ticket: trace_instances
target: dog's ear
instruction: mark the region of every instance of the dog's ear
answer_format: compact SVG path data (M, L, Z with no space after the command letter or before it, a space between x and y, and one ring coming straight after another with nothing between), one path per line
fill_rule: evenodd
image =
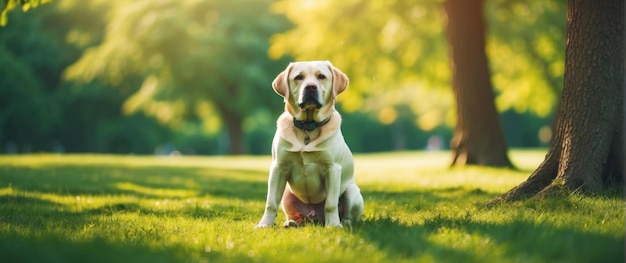
M336 96L344 91L347 87L349 83L349 79L348 78L345 74L335 67L328 61L326 61L333 75L333 95Z
M289 74L291 70L293 63L290 63L286 69L278 75L276 77L272 83L272 86L275 92L285 98L286 102L289 96Z

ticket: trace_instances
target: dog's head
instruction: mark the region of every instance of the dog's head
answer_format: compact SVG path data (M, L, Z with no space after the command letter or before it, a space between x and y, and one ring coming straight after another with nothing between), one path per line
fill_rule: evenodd
M331 113L334 108L335 97L347 88L349 81L346 75L335 67L328 61L308 61L304 62L296 62L290 63L288 67L276 77L272 84L275 92L284 97L286 105L286 110L297 119L302 120L317 121L321 121L327 118Z

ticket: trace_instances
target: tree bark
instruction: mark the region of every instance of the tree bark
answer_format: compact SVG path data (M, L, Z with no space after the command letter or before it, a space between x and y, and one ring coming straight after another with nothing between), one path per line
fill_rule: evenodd
M507 147L498 115L494 103L494 97L485 49L485 25L483 11L483 0L448 0L444 6L448 18L447 29L452 77L452 85L456 101L457 122L451 144L453 154L452 165L464 165L471 164L501 167L512 167L507 152Z
M513 201L533 196L547 196L563 191L596 192L623 182L624 142L624 13L624 0L605 0L601 1L569 0L568 5L567 38L564 85L556 126L556 136L544 161L528 179L502 196L489 203L494 204L506 201Z

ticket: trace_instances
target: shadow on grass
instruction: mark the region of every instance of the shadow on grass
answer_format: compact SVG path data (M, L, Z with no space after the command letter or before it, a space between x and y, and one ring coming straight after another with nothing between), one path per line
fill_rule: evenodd
M374 244L392 258L405 259L416 259L428 254L427 260L437 262L485 262L489 257L476 252L486 249L502 249L502 253L513 262L624 262L623 244L624 240L610 236L593 233L582 232L574 228L561 228L550 225L537 225L531 222L515 221L504 224L498 224L477 222L467 218L437 218L429 220L423 225L415 225L409 226L390 218L378 218L364 222L356 228L355 233ZM461 245L453 244L456 240L450 240L449 244L434 243L429 239L443 229L454 230L465 233L459 237L458 242L465 243L464 236L475 236L486 237L495 244L485 244L484 248L477 248L476 244L465 248ZM493 252L481 253L488 254Z
M196 262L219 262L225 259L229 262L251 262L251 258L243 255L213 251L202 253L202 247L185 247L171 244L155 246L147 243L145 239L152 239L157 243L167 242L159 239L159 225L147 225L149 232L144 228L134 226L127 228L127 237L117 237L102 231L110 215L139 214L155 216L161 218L182 216L204 220L211 220L215 218L225 218L236 220L243 218L250 211L236 205L214 204L210 207L195 205L186 206L172 210L161 210L157 208L143 206L134 202L115 202L88 209L76 209L71 205L50 201L38 196L31 196L19 192L14 195L0 195L0 262L190 262L192 254ZM142 197L161 198L162 196L144 195L132 192L122 191L110 185L117 182L113 179L103 180L108 183L95 191L80 191L75 188L69 188L61 192L72 195L89 194L105 196L127 194L136 194ZM31 184L11 183L12 187L38 192L49 193L45 190L55 189L62 175L48 176L42 173L41 187ZM200 188L209 195L227 194L227 192L214 193L212 187ZM98 229L89 234L83 234L89 226L95 224ZM211 183L221 186L230 181L223 179ZM256 183L246 181L247 187ZM111 226L119 232L120 226ZM232 197L246 196L240 193ZM30 181L36 178L23 178ZM77 183L71 187L80 187ZM122 240L117 242L108 240Z
M498 195L476 188L451 187L440 189L408 190L391 191L362 189L366 204L382 206L390 204L384 215L377 211L363 223L355 225L353 232L386 253L390 258L405 259L423 258L427 261L444 262L478 262L487 260L474 248L461 248L453 243L462 241L452 240L447 244L433 242L431 238L443 229L451 229L471 236L476 235L496 243L512 261L607 262L624 262L623 240L613 236L581 231L574 227L560 226L515 220L500 224L473 219L470 214L449 216L432 214L409 224L393 217L401 209L408 209L412 212L432 210L439 206L459 202L476 208ZM59 235L37 236L28 231L39 231L58 218L63 222L53 222L70 233L77 233L95 217L120 213L146 213L158 216L169 213L203 219L222 217L234 220L249 219L249 209L234 205L214 204L209 208L198 205L185 207L172 212L147 207L131 202L118 202L73 212L71 205L65 205L39 198L24 196L18 194L14 196L0 196L0 225L7 224L24 230L26 234L13 234L0 237L0 261L5 262L178 262L189 261L188 248L172 246L157 249L127 241L123 245L95 239L82 242L70 241ZM107 165L56 165L43 168L21 167L4 168L0 181L0 187L10 186L21 191L74 196L86 195L101 196L119 196L123 195L154 199L194 198L207 196L261 202L265 201L267 170L225 169L206 167L130 167ZM227 255L234 262L250 262L250 258L212 252L206 255L208 262L224 259ZM254 217L262 215L261 209ZM23 253L31 250L38 253Z
M500 195L496 193L490 193L478 188L449 187L447 188L438 189L416 190L386 191L362 189L362 194L365 200L366 204L370 202L375 202L380 205L389 204L401 204L405 209L420 210L430 209L436 207L443 202L452 202L460 200L479 206Z
M71 242L62 237L29 238L8 236L0 238L0 248L3 262L127 262L131 260L138 262L176 262L181 261L174 251L158 251L152 250L146 247L139 247L131 245L118 245L110 244L100 240L95 240L87 242ZM32 253L23 253L26 251L32 251Z
M111 226L111 233L107 229L110 222L123 221L124 214L130 213L147 214L161 218L171 217L168 212L142 207L135 203L113 203L91 209L74 210L71 205L65 205L43 199L18 194L13 196L5 195L0 197L0 262L160 262L192 262L225 262L251 262L251 258L243 255L216 251L204 251L200 245L185 246L178 244L168 244L167 239L162 239L161 223L148 224L143 227L132 225L134 221L123 222L121 227L118 223ZM213 217L224 217L234 220L243 213L233 206L222 205L211 209L194 207L178 209L174 216L185 216L209 220ZM96 231L88 230L95 225ZM225 217L224 213L234 213ZM120 215L123 217L115 217L109 216Z
M0 259L4 262L82 262L105 263L114 262L151 263L190 262L189 249L178 246L171 246L159 249L142 245L123 243L114 243L99 239L84 241L70 241L64 236L48 236L35 238L31 237L11 236L0 237ZM214 262L223 261L224 258L228 258L230 262L252 262L249 257L234 254L225 255L219 252L212 251L197 256L196 261L201 262Z
M518 219L501 224L490 222L481 222L473 219L469 216L459 216L461 217L449 218L436 217L425 221L423 227L434 231L442 228L457 229L470 235L477 235L487 237L496 244L501 245L505 250L505 254L512 258L516 258L522 260L554 262L624 262L623 245L624 240L614 236L582 231L578 228L566 226L556 226L550 223L536 223Z
M624 262L623 244L624 238L613 235L581 230L581 226L567 226L557 225L553 222L538 222L523 218L510 220L499 223L497 219L485 221L484 214L482 219L475 219L472 214L484 211L484 200L488 200L498 195L477 189L467 189L459 187L452 188L397 192L367 191L362 192L371 201L376 201L373 205L383 207L385 203L394 204L402 204L407 209L426 212L414 222L409 222L394 214L389 214L389 210L376 211L362 222L354 227L354 233L374 244L388 255L402 259L413 259L428 256L425 261L444 262L485 262L491 254L503 254L514 262ZM466 211L444 214L433 212L435 207L448 204L452 202L462 203L472 207ZM441 238L450 232L457 233L458 238L442 244ZM475 237L474 244L468 245L467 238ZM503 250L499 252L483 251L487 249ZM499 209L519 209L514 207ZM566 199L558 202L568 202ZM438 242L432 241L439 238Z
M267 189L267 171L248 169L223 169L206 166L199 167L175 166L143 167L103 164L76 165L72 164L58 164L42 167L18 166L3 167L0 179L0 188L9 189L9 194L0 195L0 226L4 223L14 227L21 227L27 229L37 229L52 225L78 231L93 218L123 213L147 214L157 216L181 216L199 219L227 218L234 221L249 219L250 208L240 204L250 201L264 202ZM39 194L49 194L60 197L81 198L83 203L88 198L100 199L98 205L74 205L70 202L57 202ZM223 202L211 201L215 198L225 198L236 202ZM166 202L177 202L181 206L168 207ZM145 199L155 199L153 205L146 205ZM118 199L123 196L137 199ZM259 214L263 212L259 207Z
M267 171L235 169L223 169L207 167L200 168L188 167L131 167L107 165L59 165L44 168L22 167L5 168L4 174L0 179L0 187L10 186L17 189L27 191L65 195L111 195L115 196L124 195L135 196L141 198L180 198L201 197L207 195L216 197L235 198L245 200L259 200L264 198L266 194L266 185Z
M435 245L429 239L435 229L431 227L425 227L418 225L411 225L398 219L402 215L392 214L394 210L399 213L411 213L431 210L439 205L457 200L480 203L480 200L487 200L495 195L479 189L469 189L461 187L449 187L441 189L413 190L406 190L394 192L363 190L362 193L368 206L383 207L385 211L375 211L372 217L355 226L355 233L362 236L392 257L396 257L400 259L413 259L428 256L423 260L439 262L477 262L473 251L466 251ZM399 206L391 209L387 206Z
M454 259L458 262L476 262L471 251L463 251L441 246L435 246L428 239L432 232L432 229L415 226L410 226L388 217L383 217L366 221L355 227L355 233L363 237L371 243L376 244L379 249L386 252L392 262L396 259L414 259L426 255L430 256L429 261L442 262L455 262Z

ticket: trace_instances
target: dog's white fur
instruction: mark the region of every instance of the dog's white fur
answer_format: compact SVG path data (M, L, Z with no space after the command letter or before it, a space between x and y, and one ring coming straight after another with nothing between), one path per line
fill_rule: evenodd
M341 117L334 107L335 97L348 87L348 77L327 61L292 62L285 70L276 77L272 84L275 91L285 98L285 112L277 119L277 129L272 146L272 162L269 176L267 198L264 215L256 227L261 228L274 226L280 200L287 218L285 226L303 225L302 218L308 216L300 214L295 216L292 211L298 208L285 204L284 193L304 207L323 206L321 221L327 226L341 227L360 220L363 210L363 199L354 179L354 164L352 154L347 145L340 130ZM304 120L314 121L319 123L329 118L329 122L307 133L303 130L294 126L294 118L299 121ZM309 103L302 105L304 93L307 88L316 87L319 105ZM306 136L310 136L310 142L305 143Z

